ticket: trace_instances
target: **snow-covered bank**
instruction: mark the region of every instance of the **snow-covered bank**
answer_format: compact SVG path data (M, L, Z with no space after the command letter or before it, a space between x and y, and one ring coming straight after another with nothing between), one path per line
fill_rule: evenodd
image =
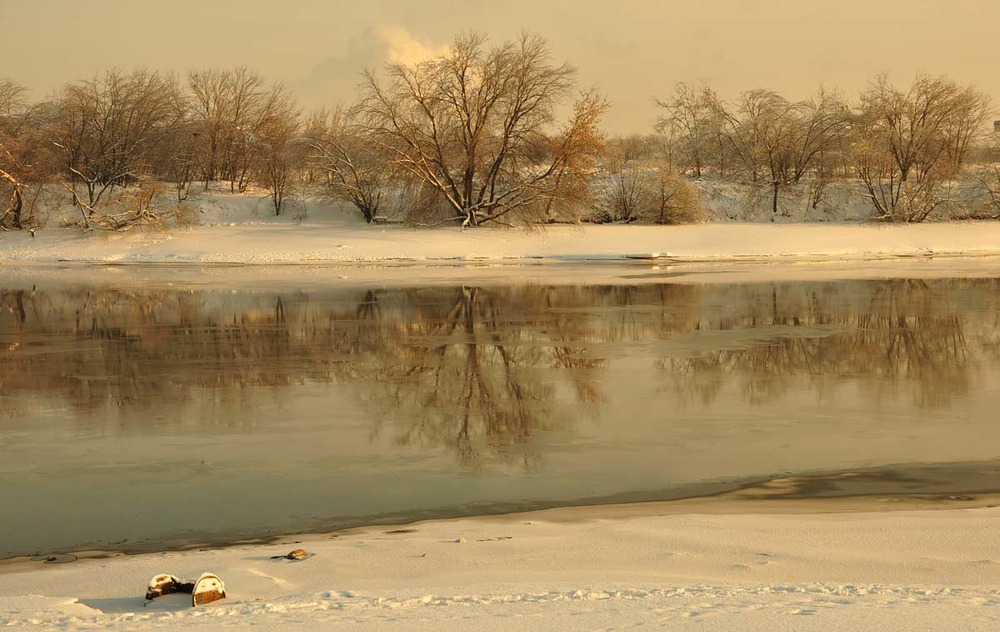
M371 528L304 539L302 544L247 545L215 550L91 559L53 566L31 561L3 567L0 576L0 625L64 629L134 629L250 627L261 629L470 630L687 629L696 621L706 630L750 630L796 629L807 622L810 630L879 629L883 630L996 629L1000 608L995 540L996 499L916 501L874 497L841 501L698 500L678 503L564 509L499 517L417 523L404 528ZM204 571L214 571L226 580L229 599L194 610L179 596L163 598L144 608L145 581L161 571L192 578ZM315 555L299 562L272 558L300 545ZM943 511L926 507L970 507ZM784 503L780 511L765 504Z
M1000 255L1000 222L982 221L928 223L908 225L895 224L812 222L738 222L672 226L628 225L551 225L530 230L495 228L461 229L457 227L413 228L397 224L365 224L357 213L321 198L304 198L281 216L273 216L260 196L213 191L197 193L184 203L192 209L194 224L164 229L136 229L122 234L57 227L57 218L69 222L76 209L56 209L46 227L34 231L0 232L0 263L241 264L288 264L425 263L553 261L567 262L648 259L685 262L742 260L763 261L837 261L937 255Z
M278 264L293 263L509 261L539 260L580 261L651 258L673 261L755 260L772 261L868 259L907 256L1000 254L1000 222L964 222L909 225L843 224L711 224L676 226L555 226L529 231L517 229L475 229L463 231L456 228L417 229L394 225L378 226L344 219L313 223L253 222L183 228L160 232L113 234L85 233L67 229L46 229L31 237L26 231L0 235L0 263L199 263Z

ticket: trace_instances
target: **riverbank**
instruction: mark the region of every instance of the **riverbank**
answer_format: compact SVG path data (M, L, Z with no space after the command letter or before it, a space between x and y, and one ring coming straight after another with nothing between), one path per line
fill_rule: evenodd
M31 263L145 264L460 263L638 260L681 262L754 261L767 262L871 260L904 257L992 256L1000 254L1000 222L957 222L904 225L874 224L781 224L727 223L674 226L552 226L535 230L482 228L465 230L447 227L432 229L370 225L339 215L322 221L293 222L286 218L251 219L152 232L100 233L54 228L37 231L34 237L25 231L0 234L0 264Z
M737 493L708 499L551 510L498 517L432 521L392 528L375 527L301 537L270 545L239 545L223 549L85 559L64 565L24 561L0 574L0 624L55 629L115 629L146 630L183 627L324 630L511 629L530 630L623 629L687 629L697 622L701 629L755 631L808 624L811 630L874 629L995 629L1000 610L995 539L998 497L871 496L835 499L777 500ZM165 597L144 607L145 582L157 572L194 577L208 570L226 580L227 600L193 610L181 596ZM271 558L298 546L313 554L303 561Z

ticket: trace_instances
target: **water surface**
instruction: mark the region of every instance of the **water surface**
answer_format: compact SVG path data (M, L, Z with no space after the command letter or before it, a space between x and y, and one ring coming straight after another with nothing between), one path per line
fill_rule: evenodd
M1000 280L994 278L857 280L821 282L690 284L663 278L630 281L627 269L614 284L468 283L462 285L364 286L330 283L241 285L239 292L157 282L0 287L0 556L86 549L156 550L200 542L337 528L358 524L609 500L665 499L713 492L788 474L861 471L885 473L869 491L982 491L996 489L1000 399Z

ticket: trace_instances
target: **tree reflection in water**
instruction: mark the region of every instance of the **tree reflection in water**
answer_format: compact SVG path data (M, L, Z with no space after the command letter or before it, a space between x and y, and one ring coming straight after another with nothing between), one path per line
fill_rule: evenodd
M256 396L279 397L296 384L336 383L348 386L375 414L374 435L407 444L449 448L470 466L485 452L531 467L535 458L530 439L540 432L564 428L587 416L612 419L603 377L622 357L646 359L664 378L668 393L633 393L635 397L668 397L662 406L705 405L717 399L727 384L737 384L749 404L764 404L795 390L821 396L846 383L856 384L873 401L906 395L922 406L940 406L973 387L982 362L999 362L997 328L1000 306L997 280L883 280L802 284L542 286L534 285L335 290L310 293L239 293L161 289L0 290L0 409L18 415L30 395L59 398L80 411L127 410L170 411L196 400L202 408L178 423L212 423L220 409L252 405Z
M646 286L512 286L415 289L366 294L355 325L359 330L351 361L341 366L350 382L367 385L369 403L380 412L377 432L390 432L399 443L452 447L463 461L472 465L484 446L530 467L535 456L529 447L511 451L504 448L525 443L537 432L566 427L573 419L597 414L603 399L599 377L609 361L595 347L664 337L693 323L701 290L692 286L650 285Z
M370 386L370 401L380 409L377 433L391 429L399 443L451 446L463 461L472 463L483 445L496 449L526 442L535 432L562 427L569 417L567 407L560 405L556 380L543 369L560 369L568 372L577 395L575 403L592 404L600 400L594 376L604 361L590 356L587 346L579 343L579 324L565 318L546 318L543 303L559 303L548 290L464 287L459 288L413 290L381 296L392 307L384 307L376 295L367 295L358 323L365 350L343 366L351 380ZM522 451L518 457L529 467L531 455Z
M989 325L1000 312L997 280L937 281L898 279L813 286L797 284L744 286L739 303L758 307L744 313L703 320L697 326L701 330L754 332L756 338L735 347L713 349L688 357L667 357L657 362L676 394L706 404L717 396L725 384L737 379L747 401L752 404L768 403L794 389L808 388L820 396L840 382L857 382L873 403L908 393L919 406L941 406L970 390L980 367L974 359L995 344L995 328ZM976 342L971 348L967 333L972 328Z

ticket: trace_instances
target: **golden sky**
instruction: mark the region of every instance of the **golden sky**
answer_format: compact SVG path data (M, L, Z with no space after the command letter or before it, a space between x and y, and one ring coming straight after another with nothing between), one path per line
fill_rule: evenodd
M386 59L411 60L439 51L463 30L485 31L495 40L511 39L526 30L547 37L556 60L577 65L582 88L596 84L613 102L605 124L612 133L648 132L657 114L652 98L666 98L676 81L707 81L726 99L750 88L772 88L793 99L804 98L821 85L840 88L852 98L874 74L884 72L901 85L920 73L945 74L961 82L973 84L1000 100L1000 0L377 0L0 0L2 76L28 86L37 99L66 82L89 77L111 67L144 67L182 72L195 67L247 65L290 86L306 107L350 99L360 68L377 66Z

